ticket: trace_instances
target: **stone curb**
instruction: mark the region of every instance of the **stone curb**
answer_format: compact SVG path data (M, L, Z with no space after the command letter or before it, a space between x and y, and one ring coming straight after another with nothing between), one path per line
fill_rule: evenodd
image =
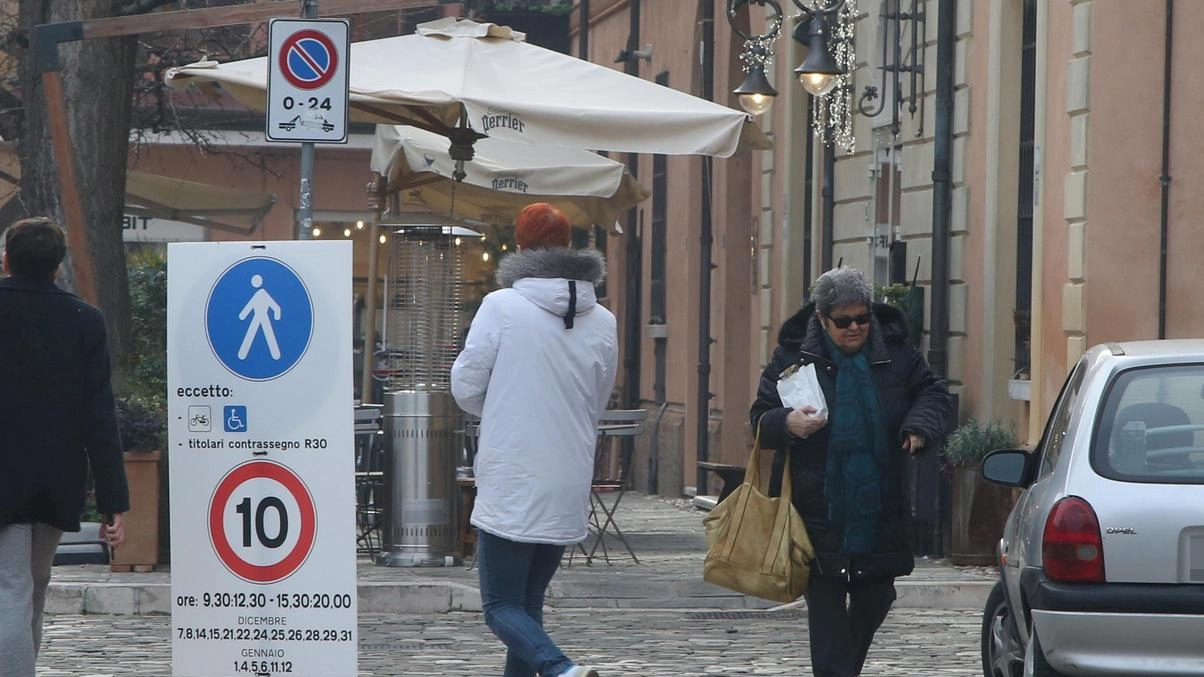
M52 581L47 592L45 609L48 614L162 615L170 613L170 584L94 583L56 583ZM428 582L359 582L358 587L358 611L364 614L412 614L443 613L455 611L481 612L480 590L472 586L448 581ZM774 604L713 588L711 594L699 590L690 595L662 597L640 593L645 591L624 594L614 585L595 588L578 585L563 590L554 582L547 601L548 606L555 608L766 609ZM983 607L994 581L902 581L896 582L897 608L959 609Z

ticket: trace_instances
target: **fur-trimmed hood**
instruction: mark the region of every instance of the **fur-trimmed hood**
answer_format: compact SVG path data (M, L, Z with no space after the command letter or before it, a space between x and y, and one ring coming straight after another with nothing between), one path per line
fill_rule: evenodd
M556 278L585 281L595 285L600 284L605 278L606 269L604 256L597 250L558 248L529 249L515 252L501 259L497 269L496 278L500 287L513 287L515 282L524 278Z
M605 278L605 259L598 251L561 248L523 250L509 255L499 262L497 277L500 286L511 288L541 308L564 319L566 330L573 327L573 318L583 315L593 310L597 304L595 286Z

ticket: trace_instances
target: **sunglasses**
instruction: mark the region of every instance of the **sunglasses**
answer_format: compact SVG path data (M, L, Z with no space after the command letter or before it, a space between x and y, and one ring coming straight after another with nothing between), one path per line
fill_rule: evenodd
M835 326L840 329L847 329L855 322L860 326L869 325L872 315L868 311L867 313L851 317L849 316L833 316L829 315L828 317Z

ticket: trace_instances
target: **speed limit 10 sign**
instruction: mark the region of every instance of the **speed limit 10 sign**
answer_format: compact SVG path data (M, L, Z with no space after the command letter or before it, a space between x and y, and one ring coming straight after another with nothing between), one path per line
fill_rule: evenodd
M266 136L269 141L290 142L345 143L347 139L348 79L350 52L348 22L344 20L307 20L278 18L270 21L269 40Z

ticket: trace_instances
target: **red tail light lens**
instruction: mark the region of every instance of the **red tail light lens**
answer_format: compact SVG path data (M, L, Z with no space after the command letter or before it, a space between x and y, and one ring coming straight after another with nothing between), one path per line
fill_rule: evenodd
M1081 498L1071 496L1060 500L1053 506L1045 526L1042 543L1043 567L1048 578L1053 581L1103 583L1105 579L1102 540L1098 519L1090 504Z

